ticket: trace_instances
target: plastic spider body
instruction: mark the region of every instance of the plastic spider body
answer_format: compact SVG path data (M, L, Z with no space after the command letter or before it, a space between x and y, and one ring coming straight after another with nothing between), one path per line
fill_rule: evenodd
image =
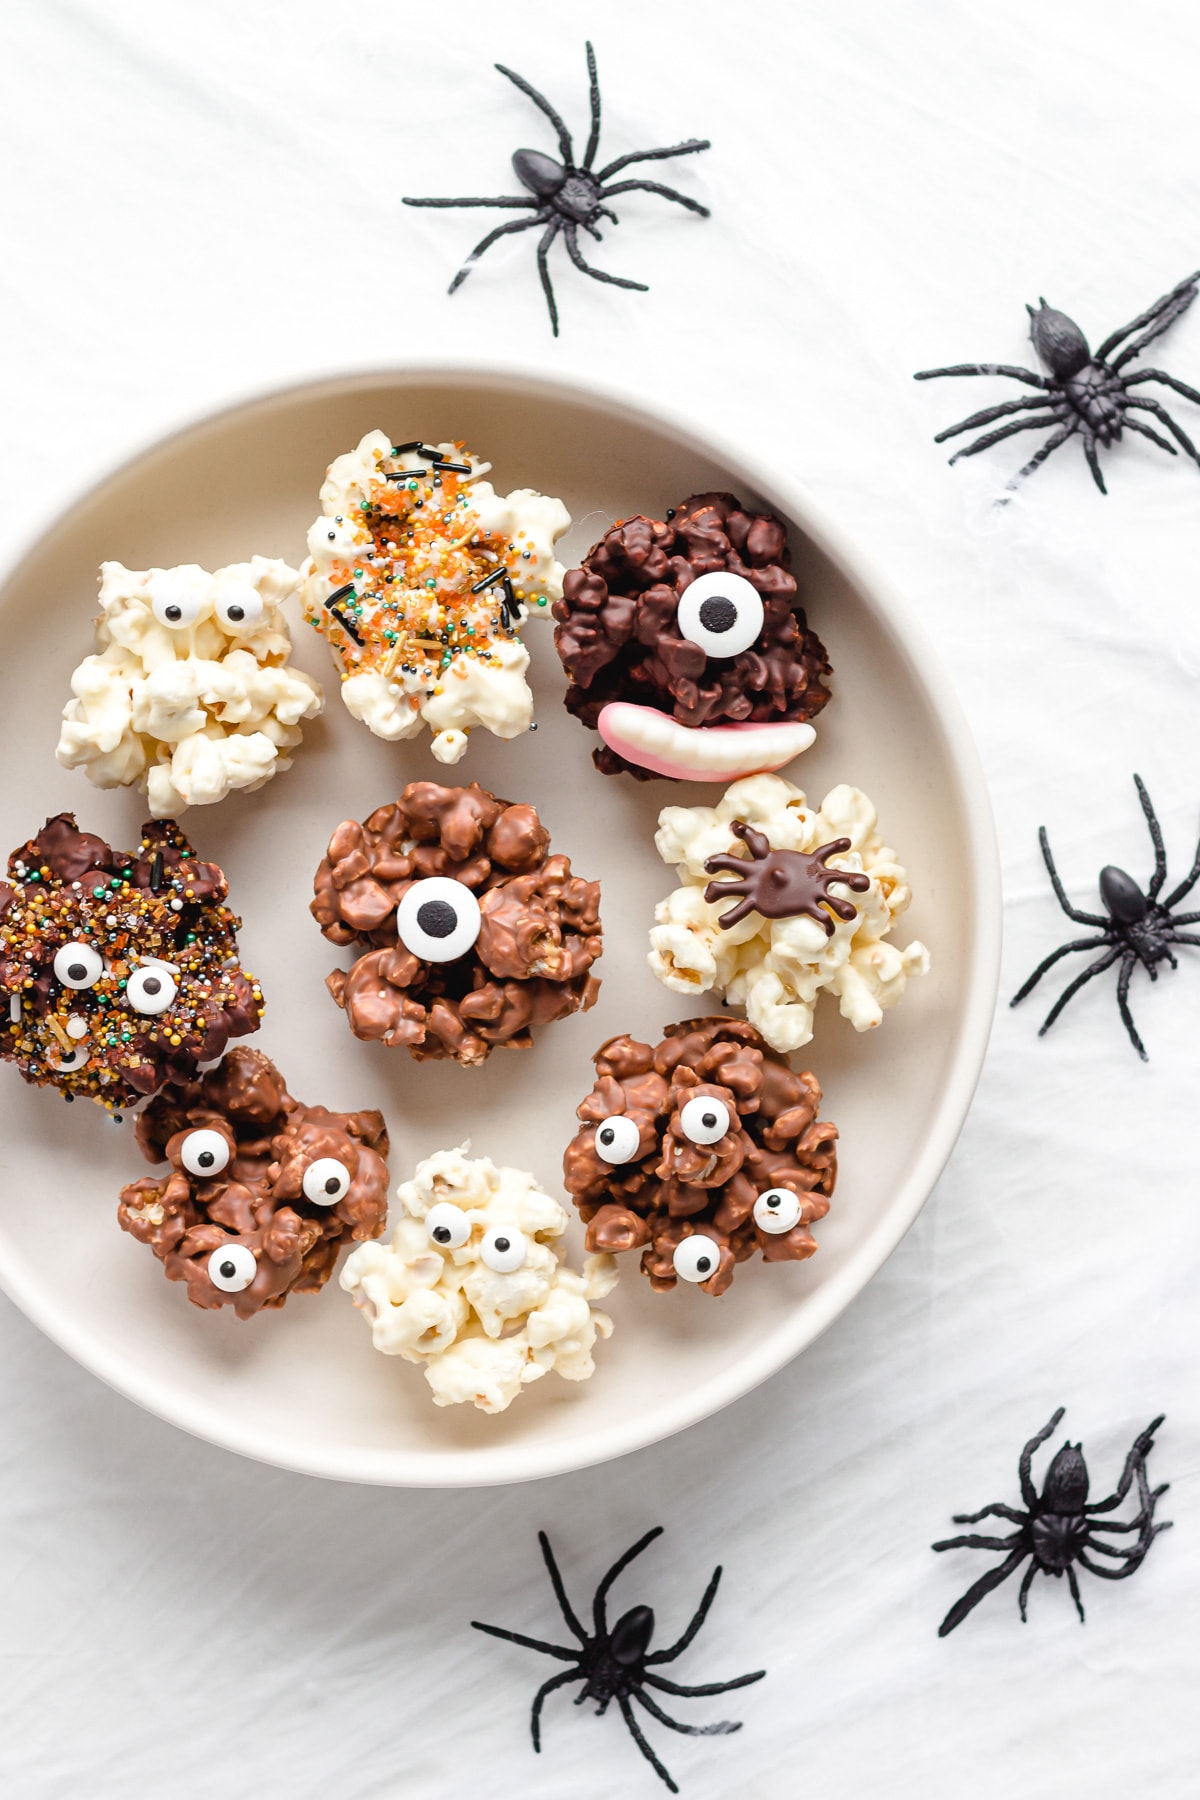
M1080 1444L1065 1443L1052 1460L1040 1496L1031 1478L1032 1453L1054 1432L1066 1410L1060 1407L1042 1430L1027 1442L1019 1458L1019 1480L1026 1511L995 1502L972 1514L953 1516L956 1524L973 1524L993 1515L1016 1524L1016 1532L1003 1538L970 1533L933 1544L936 1552L959 1548L979 1548L1006 1551L1005 1559L982 1576L948 1612L937 1633L944 1637L962 1622L975 1606L1014 1572L1026 1558L1032 1558L1017 1595L1021 1619L1025 1623L1028 1592L1037 1571L1060 1579L1065 1573L1081 1622L1085 1616L1074 1567L1075 1563L1106 1580L1122 1580L1137 1572L1154 1538L1172 1522L1153 1523L1154 1508L1168 1484L1150 1490L1144 1464L1165 1415L1159 1415L1133 1443L1115 1492L1102 1501L1088 1503L1089 1479ZM1124 1522L1103 1520L1096 1516L1117 1510L1135 1481L1140 1505L1135 1518ZM1131 1548L1116 1547L1102 1533L1137 1533ZM1097 1555L1113 1560L1105 1564L1092 1560Z
M1178 929L1182 926L1200 923L1200 911L1176 914L1173 910L1200 879L1200 845L1188 875L1163 901L1158 897L1166 878L1166 860L1161 828L1144 783L1136 774L1134 778L1155 851L1155 870L1145 893L1128 873L1109 864L1101 872L1098 884L1107 915L1085 912L1070 906L1056 869L1045 828L1039 828L1039 842L1058 902L1069 919L1098 929L1097 935L1074 940L1059 947L1042 961L1012 999L1013 1007L1024 999L1054 964L1070 953L1099 949L1101 953L1061 994L1038 1031L1044 1036L1072 997L1090 980L1120 961L1117 989L1118 1007L1132 1044L1144 1061L1148 1059L1128 1006L1128 991L1134 970L1140 964L1155 981L1161 961L1178 968L1173 945L1200 947L1200 937Z
M539 150L517 149L512 159L514 172L531 197L516 196L452 198L404 198L403 204L420 207L532 209L531 216L497 226L476 245L450 284L449 293L454 293L486 250L501 237L541 226L545 227L537 248L537 264L554 334L558 335L558 313L547 260L551 246L561 233L570 259L581 272L602 283L647 292L646 284L613 275L587 264L577 239L580 229L601 242L598 222L603 216L618 224L617 216L605 202L620 194L639 190L654 193L706 218L709 210L689 197L656 181L635 178L613 183L612 177L632 163L661 160L708 149L710 140L690 140L669 147L626 153L597 171L593 169L600 133L600 97L594 52L590 42L586 45L592 123L582 164L576 164L571 134L553 105L524 78L504 65L494 65L548 117L557 135L561 162Z
M607 1595L618 1576L663 1530L659 1527L650 1530L620 1557L603 1578L593 1600L593 1631L587 1632L571 1607L546 1533L537 1534L551 1583L565 1622L578 1641L577 1647L560 1646L474 1620L472 1628L552 1656L573 1666L547 1679L537 1692L532 1705L531 1728L534 1750L540 1752L540 1717L545 1700L553 1690L578 1680L585 1683L574 1704L595 1700L599 1715L615 1700L640 1751L672 1793L679 1788L646 1739L630 1704L634 1699L661 1725L687 1735L725 1735L741 1729L740 1722L721 1721L699 1727L670 1718L646 1688L686 1698L716 1695L754 1683L766 1673L760 1670L726 1682L684 1687L655 1672L656 1667L673 1662L687 1649L701 1628L715 1596L722 1572L717 1566L694 1616L680 1638L667 1649L650 1652L655 1623L653 1610L641 1604L630 1609L610 1628L607 1621Z
M1159 421L1189 456L1200 465L1200 452L1158 399L1131 391L1155 380L1200 405L1200 392L1164 371L1148 367L1128 376L1121 371L1190 307L1197 294L1200 271L1190 275L1138 317L1106 338L1094 355L1077 323L1042 300L1038 309L1029 308L1032 344L1046 374L1006 364L972 363L920 371L913 377L919 381L946 376L1000 375L1010 377L1041 390L1037 398L1015 400L985 408L935 436L937 444L1023 411L1034 415L991 429L951 457L951 463L978 453L1024 430L1056 428L1007 486L1011 490L1073 436L1079 435L1097 487L1107 492L1097 452L1118 442L1125 428L1147 438L1174 456L1176 447L1133 412L1146 412Z

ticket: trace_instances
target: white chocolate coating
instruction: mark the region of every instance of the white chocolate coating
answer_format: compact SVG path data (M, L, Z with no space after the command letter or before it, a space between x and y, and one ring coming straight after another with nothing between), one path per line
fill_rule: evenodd
M501 497L483 477L490 466L448 442L435 446L449 462L470 463L471 475L449 475L435 486L433 461L412 450L393 457L391 440L374 430L331 464L320 494L322 512L308 533L309 556L302 569L305 616L327 639L342 673L342 697L350 713L385 741L408 739L430 726L434 758L449 765L460 761L474 727L508 740L530 728L534 704L526 678L528 651L498 618L498 589L472 594L472 586L493 570L507 570L520 606L520 625L531 615L549 617L549 603L561 596L564 570L554 557L554 545L571 523L562 501L523 488ZM407 483L388 484L385 474L426 469L423 485L414 478L411 494L422 502L398 520L395 532L373 531L363 511L381 498L409 503ZM324 603L349 584L355 591L345 599L355 630L350 633Z
M841 1012L859 1032L874 1028L902 996L911 977L927 972L930 953L917 941L902 950L884 941L911 900L907 873L879 836L875 806L861 790L841 784L828 794L818 810L811 810L802 791L778 775L758 774L733 783L715 808L671 806L661 812L655 843L664 861L676 867L682 884L657 906L648 962L656 977L672 990L689 995L714 990L732 1005L741 1005L772 1048L787 1054L811 1041L816 997L826 988L839 998ZM840 836L850 838L850 850L830 858L828 866L866 873L871 885L863 894L834 889L856 905L853 920L835 920L832 936L808 916L774 920L753 911L728 930L717 922L735 903L730 899L707 903L705 860L714 855L745 852L729 826L741 819L767 837L771 848L810 852Z
M82 767L98 788L143 784L153 817L175 817L188 806L215 803L235 789L256 789L291 764L290 752L301 742L300 720L316 717L324 705L320 686L288 662L292 646L282 605L298 588L300 575L279 559L259 557L209 573L196 565L132 572L117 561L102 564L95 651L72 674L72 700L66 705L56 757L65 768ZM174 628L155 616L155 603L176 603L194 617ZM218 610L240 600L248 619L241 630Z
M423 1365L435 1402L442 1406L469 1402L489 1414L505 1410L522 1388L553 1370L569 1381L586 1380L594 1371L593 1350L597 1338L611 1335L612 1321L592 1304L612 1291L618 1276L614 1257L589 1255L580 1274L565 1267L559 1241L569 1221L566 1209L538 1188L531 1174L469 1157L467 1145L428 1157L396 1192L404 1214L396 1223L390 1243L380 1240L360 1245L348 1258L339 1281L369 1320L376 1349ZM504 1274L486 1266L479 1251L486 1232L508 1228L519 1230L527 1240L527 1253L521 1267ZM424 1221L433 1207L446 1204L460 1208L471 1230L462 1245L444 1248L431 1240Z

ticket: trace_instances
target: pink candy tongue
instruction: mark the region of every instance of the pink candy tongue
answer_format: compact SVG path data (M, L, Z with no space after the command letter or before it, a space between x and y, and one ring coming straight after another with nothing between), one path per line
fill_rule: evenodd
M717 782L727 782L749 774L780 769L814 742L815 732L810 724L787 721L702 727L684 727L662 711L628 702L613 702L601 709L597 730L608 747L633 764L674 779Z

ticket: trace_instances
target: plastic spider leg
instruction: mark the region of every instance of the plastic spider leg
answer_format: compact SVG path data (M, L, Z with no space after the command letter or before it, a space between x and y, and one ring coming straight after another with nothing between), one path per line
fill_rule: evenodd
M1108 939L1094 937L1085 939L1076 940L1061 946L1042 961L1010 1001L1010 1006L1015 1007L1028 995L1046 973L1063 957L1068 954L1097 948L1106 943Z
M565 1621L571 1630L585 1645L588 1641L587 1635L571 1606L565 1591L565 1587L546 1533L539 1530L538 1539L555 1596Z
M563 226L563 234L570 259L579 270L600 282L624 288L648 292L647 284L619 277L597 269L587 263L579 247L576 227L574 223L568 223Z
M1145 369L1126 379L1124 385L1128 388L1150 381L1160 381L1184 397L1196 404L1200 404L1200 392L1162 369Z
M1145 1474L1145 1459L1153 1448L1154 1434L1165 1421L1165 1415L1158 1415L1137 1438L1127 1454L1121 1477L1114 1492L1103 1501L1085 1504L1083 1511L1090 1515L1117 1510L1135 1479L1139 1482L1139 1493L1145 1487L1144 1504L1149 1497L1148 1480Z
M669 1772L653 1750L638 1724L629 1700L622 1694L619 1698L620 1709L631 1734L640 1751L672 1793L678 1793L679 1789Z
M601 105L595 54L591 41L586 42L586 57L589 76L589 98L591 114L591 127L582 166L585 171L591 171L593 161L598 145L601 126Z
M1019 1511L1003 1503L992 1503L975 1513L963 1515L953 1515L953 1522L957 1524L970 1524L977 1523L989 1516L1001 1517L1022 1527L1029 1525L1029 1515Z
M657 1689L674 1695L692 1698L714 1696L750 1685L764 1678L766 1670L759 1670L728 1681L697 1685L684 1685L676 1683L661 1675L647 1673L642 1677L645 1683Z
M553 1656L559 1659L574 1662L578 1661L578 1651L559 1646L502 1628L478 1621L470 1621L472 1628L497 1638Z
M1097 487L1103 495L1107 492L1096 449L1096 436L1090 428L1084 426L1084 448L1085 456Z
M1128 992L1133 972L1138 960L1133 952L1127 952L1123 959L1118 981L1117 994L1118 1008L1131 1042L1143 1061L1148 1061L1148 1056L1134 1024L1128 1003Z
M1023 1578L1018 1595L1018 1605L1022 1623L1027 1623L1027 1601L1034 1577L1039 1567L1035 1560L1030 1565Z
M1165 1492L1169 1491L1170 1483L1165 1483L1150 1492L1144 1500L1142 1509L1133 1520L1125 1522L1102 1519L1089 1519L1090 1530L1096 1532L1104 1531L1117 1533L1142 1530L1152 1519L1154 1507ZM1093 1548L1101 1547L1098 1540L1093 1543Z
M1038 1434L1031 1438L1022 1449L1018 1464L1018 1474L1023 1498L1032 1513L1038 1510L1038 1497L1032 1481L1031 1472L1032 1455L1046 1441L1057 1427L1065 1413L1065 1408L1060 1407Z
M1115 374L1141 354L1151 342L1160 336L1190 307L1196 295L1195 276L1188 282L1168 296L1155 308L1156 316L1150 326L1127 345L1113 361L1110 366Z
M1083 985L1110 967L1122 954L1119 947L1115 947L1106 955L1098 959L1070 983L1060 996L1039 1028L1038 1035L1043 1036L1048 1032L1066 1006Z
M1071 906L1056 868L1045 827L1040 827L1038 836L1044 862L1060 907L1074 922L1099 927L1106 930L1111 924L1111 918L1084 912Z
M1081 1624L1085 1622L1085 1613L1074 1569L1069 1563L1066 1572L1071 1592Z
M948 460L951 467L958 461L977 454L1025 430L1045 428L1050 422L1049 418L1039 416L1025 419L997 428L959 450Z
M1161 904L1165 912L1170 913L1178 902L1185 898L1200 877L1200 845L1198 845L1195 858L1190 870L1183 880ZM1188 914L1174 920L1175 924L1195 922L1200 919L1200 914Z
M1051 395L1041 395L1032 398L1015 400L985 408L951 427L947 428L935 435L933 442L941 443L964 432L985 426L1002 417L1027 409L1051 407L1057 404Z
M593 1604L594 1629L597 1636L607 1639L608 1633L606 1603L608 1593L617 1578L632 1561L645 1550L648 1545L663 1534L664 1527L652 1528L616 1560L602 1579L596 1591Z
M634 179L603 188L601 192L604 199L609 199L621 193L633 191L649 191L677 203L701 217L710 217L710 209L689 197L663 184L643 179Z
M1200 945L1200 937L1191 934L1175 932L1172 936L1171 942L1195 947ZM1184 915L1185 920L1194 916L1192 915Z
M661 1709L649 1694L639 1686L634 1686L631 1691L633 1696L651 1715L668 1728L685 1735L699 1736L729 1735L742 1729L742 1722L720 1721L704 1725L691 1724L676 1720Z
M930 1547L937 1552L960 1548L976 1548L996 1550L1009 1550L1021 1541L1023 1534L1019 1533L1004 1537L999 1537L974 1533L936 1542Z
M996 505L1007 505L1009 497L1019 484L1045 462L1051 454L1069 440L1079 429L1079 421L1070 421L1048 439L1025 465L1014 475L1006 485L1006 492L996 500Z
M691 153L695 153L709 149L711 145L711 140L687 140L676 145L625 154L615 159L597 174L597 179L603 183L623 168L635 163L650 160L664 160Z
M1185 304L1189 304L1194 296L1195 285L1200 279L1200 271L1185 277L1167 294L1163 296L1131 322L1117 329L1106 338L1095 354L1095 360L1100 361L1107 357L1123 339L1140 330L1161 316L1166 309L1189 289L1193 290Z
M1120 1568L1115 1569L1093 1562L1085 1551L1080 1551L1078 1559L1081 1565L1100 1578L1112 1581L1127 1579L1139 1569L1154 1538L1160 1533L1172 1527L1173 1522L1164 1522L1155 1526L1148 1536L1146 1545L1136 1557L1126 1561Z
M511 209L522 208L539 208L541 203L537 200L524 197L500 196L502 197L426 198L402 197L402 204L413 207L450 208L469 208L490 207Z
M1171 433L1180 445L1193 461L1200 465L1200 453L1184 430L1177 423L1161 403L1148 397L1137 399L1126 399L1124 403L1126 408L1138 408L1150 411Z
M1030 370L1012 365L993 363L969 363L917 371L913 378L919 381L945 377L979 376L1007 376L1043 390L1051 390L1052 384L1050 380Z
M1027 1547L1019 1546L1000 1564L985 1573L972 1586L950 1609L938 1629L938 1637L944 1637L954 1630L985 1597L1011 1575L1030 1552Z
M549 250L561 228L561 220L554 218L538 243L537 258L539 276L548 307L554 336L559 336L559 323L556 302L549 272L547 259Z
M1173 456L1178 454L1177 448L1149 426L1129 415L1127 402L1122 402L1122 429L1128 429L1148 439Z
M496 227L483 238L473 249L453 279L447 291L451 295L461 286L479 259L500 237L532 228L541 222L544 215L540 212L530 218L512 222Z
M563 1671L550 1678L539 1688L533 1702L531 1712L531 1732L534 1751L540 1753L541 1748L540 1735L541 1712L545 1701L551 1692L573 1681L585 1679L580 1671L572 1669Z
M644 1666L667 1663L677 1659L689 1646L703 1625L715 1597L723 1572L719 1564L715 1569L694 1616L677 1642L668 1648L646 1656L644 1660Z
M574 156L571 136L562 118L548 100L523 77L506 66L498 63L493 65L536 105L550 121L556 131L562 162L574 167Z

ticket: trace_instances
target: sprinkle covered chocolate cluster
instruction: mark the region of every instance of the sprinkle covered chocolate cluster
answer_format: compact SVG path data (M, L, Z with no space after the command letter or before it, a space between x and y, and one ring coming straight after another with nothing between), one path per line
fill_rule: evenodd
M228 885L219 867L199 859L178 826L168 820L148 823L136 854L116 851L98 837L78 829L72 814L56 815L9 859L7 879L0 880L0 1056L13 1061L27 1082L55 1087L69 1100L86 1096L116 1114L222 1054L231 1039L257 1030L263 1011L262 989L239 964L236 935L240 922L224 903Z

